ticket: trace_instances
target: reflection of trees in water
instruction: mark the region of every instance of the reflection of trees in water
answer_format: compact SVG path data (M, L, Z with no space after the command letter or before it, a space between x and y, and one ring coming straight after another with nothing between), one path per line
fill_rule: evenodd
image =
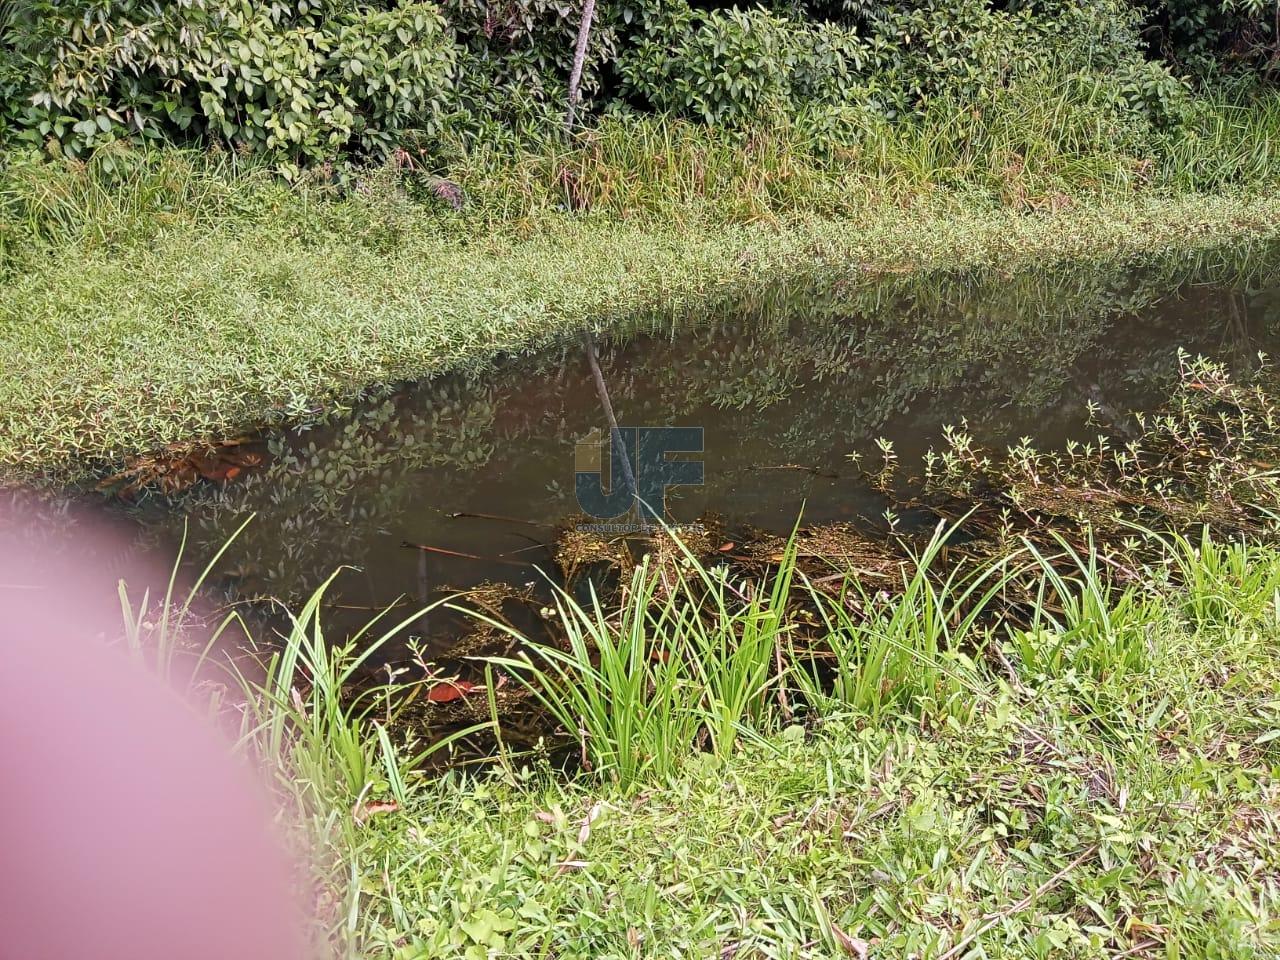
M732 318L674 342L667 355L651 350L646 364L627 363L618 393L640 399L640 412L692 412L706 405L750 412L736 421L746 433L759 427L758 414L783 405L788 419L772 421L784 456L804 462L827 459L836 445L872 439L886 424L933 433L962 416L981 417L984 435L998 439L1032 410L1051 434L1077 418L1086 401L1155 400L1174 379L1177 347L1216 353L1253 351L1247 329L1231 327L1230 298L1193 289L1189 305L1172 301L1168 291L1184 282L1211 283L1241 279L1230 267L1162 266L1139 271L1093 265L1071 265L1008 277L962 273L892 279L848 291L837 288L804 299L782 293L772 300L758 298Z
M668 336L639 333L606 352L601 362L622 418L636 424L715 416L718 445L749 457L767 430L773 462L822 463L870 440L889 425L924 437L967 415L987 442L998 442L1034 412L1041 436L1055 436L1077 419L1088 400L1110 411L1150 403L1174 380L1178 347L1245 362L1280 314L1280 259L1248 251L1153 262L1135 270L1116 264L1068 264L1015 275L952 273L834 282L801 291L781 287L750 292L712 318ZM563 352L497 366L482 376L444 378L362 404L348 418L271 440L271 465L240 484L190 495L176 504L190 516L196 555L208 555L250 511L258 514L233 552L243 589L288 597L308 590L341 562L356 562L404 516L465 494L487 468L564 462L581 427L600 420L579 351L568 345ZM571 493L562 488L546 498L571 513Z

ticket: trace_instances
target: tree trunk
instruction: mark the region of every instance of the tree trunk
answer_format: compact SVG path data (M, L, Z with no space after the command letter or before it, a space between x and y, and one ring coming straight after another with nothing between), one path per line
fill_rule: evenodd
M574 126L577 106L580 98L579 88L595 9L595 0L584 0L582 16L576 44L568 91L568 103L565 121L565 134L572 134Z

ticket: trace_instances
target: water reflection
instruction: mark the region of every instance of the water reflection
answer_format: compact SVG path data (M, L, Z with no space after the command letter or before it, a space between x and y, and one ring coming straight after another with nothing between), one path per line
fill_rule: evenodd
M632 336L601 349L600 364L621 423L639 426L699 426L705 428L705 483L668 502L676 520L714 511L732 522L781 531L793 523L803 503L809 520L836 520L879 515L887 503L858 479L849 454L877 458L876 437L889 437L901 462L911 464L941 439L944 426L964 422L977 442L1000 447L1026 436L1045 447L1091 434L1088 415L1122 426L1127 411L1156 406L1174 379L1179 348L1224 360L1241 373L1280 338L1280 256L1238 251L1193 260L1174 258L1136 266L1079 264L1013 275L950 273L927 276L843 277L803 291L779 288L746 295L715 317L656 333L657 318L637 320ZM574 514L575 443L605 423L578 338L556 352L502 363L481 375L442 378L369 401L343 419L269 439L266 466L241 481L135 507L153 548L173 552L185 521L193 558L211 555L249 511L258 515L221 564L227 587L238 596L294 599L311 591L339 564L352 565L330 599L356 617L403 596L421 597L488 579L535 582L550 565L547 545L555 525ZM432 552L404 548L404 542L431 546Z

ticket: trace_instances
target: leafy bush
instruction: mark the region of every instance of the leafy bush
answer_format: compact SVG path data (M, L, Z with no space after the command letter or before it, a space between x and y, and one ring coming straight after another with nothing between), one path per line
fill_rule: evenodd
M1226 72L1241 74L1257 72L1274 78L1280 65L1280 3L1275 0L1163 0L1152 4L1148 14L1148 31L1155 38L1152 45L1156 52L1179 68L1200 75L1214 75Z
M862 44L850 30L833 24L810 26L778 16L762 8L695 11L682 0L660 4L644 14L639 40L619 57L618 66L626 91L653 108L715 124L740 125L774 114L793 113L798 103L843 99L864 58Z
M500 5L484 0L450 0L443 9L456 34L459 48L456 90L448 127L462 136L487 142L536 138L550 129L558 129L566 107L568 82L581 13L581 3L568 0L511 0ZM609 65L616 55L618 26L623 22L623 11L602 2L597 7L580 86L584 111L591 111Z
M306 0L254 4L223 0L33 0L11 8L3 24L5 43L22 69L21 135L74 157L119 138L217 140L292 162L329 158L346 151L386 154L408 127L432 130L453 68L453 48L438 8L431 3L394 0L372 5L349 0Z
M1017 83L1033 79L1053 84L1066 81L1110 90L1113 105L1163 123L1177 116L1185 101L1185 86L1172 76L1164 65L1144 59L1140 11L1116 0L1031 4L995 10L984 0L925 0L919 3L882 10L873 21L871 47L882 86L897 93L900 108L914 112L934 97L947 97L961 102L986 100Z
M764 9L695 11L683 0L665 0L644 13L639 34L619 57L618 66L627 94L652 108L714 124L738 126L776 116L816 118L817 125L838 136L843 114L853 108L855 117L892 119L922 115L934 99L977 109L1000 101L1011 88L1039 83L1047 87L1074 86L1077 101L1095 111L1098 128L1128 123L1166 125L1179 119L1187 103L1187 87L1162 64L1145 59L1140 12L1115 0L1036 3L997 9L984 0L929 0L852 10L847 19L863 22L864 36L840 24L792 19Z
M1145 166L1156 139L1195 120L1189 82L1177 71L1192 63L1272 69L1276 63L1275 0L1152 0L1149 7L1116 0L767 0L769 7L718 7L719 0L628 0L604 0L597 9L582 80L583 115L663 114L737 131L767 125L795 133L815 156L902 139L887 127L939 120L965 163L987 141L1004 144L996 168L1096 148ZM558 142L581 7L578 0L361 0L0 0L0 136L78 158L120 140L225 145L266 158L293 175L299 166L341 158L378 161L402 148L449 166L490 150L510 156ZM1024 135L1014 121L1027 111L1034 115Z

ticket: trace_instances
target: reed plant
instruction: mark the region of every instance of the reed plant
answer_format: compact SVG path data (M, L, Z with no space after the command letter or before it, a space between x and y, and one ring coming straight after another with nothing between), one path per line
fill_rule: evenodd
M556 589L555 617L568 649L525 642L523 657L494 658L491 663L512 672L565 730L577 738L584 765L598 776L629 788L647 779L669 777L699 744L721 759L731 754L742 737L758 736L777 720L769 696L779 688L782 645L789 623L786 613L796 561L793 537L770 579L764 585L732 584L720 570L703 565L676 539L683 562L660 570L645 557L622 589L622 602L613 610L592 591L588 604L581 604L563 589ZM511 632L510 627L480 615L491 625Z
M1214 538L1206 526L1197 537L1176 533L1162 536L1164 550L1174 569L1174 574L1181 588L1181 611L1197 628L1208 628L1229 623L1255 621L1268 614L1275 615L1280 606L1280 570L1266 560L1268 552L1265 548L1244 538L1225 542Z
M1059 537L1060 553L1048 553L1029 543L1027 548L1041 572L1029 629L1018 634L1022 639L1019 650L1026 668L1045 675L1058 675L1070 669L1090 675L1096 680L1121 683L1146 670L1149 660L1147 625L1159 619L1152 607L1161 600L1140 585L1119 586L1112 577L1105 575L1098 550L1093 544L1083 553Z
M991 561L941 568L944 551L959 525L940 524L922 550L902 564L901 584L873 589L850 573L834 591L820 590L809 580L805 584L809 598L821 619L822 627L807 658L797 653L795 658L808 664L794 675L805 700L822 713L853 710L877 724L900 713L966 716L986 685L979 677L974 659L988 642L996 605L1008 584L1025 569L1017 553Z

